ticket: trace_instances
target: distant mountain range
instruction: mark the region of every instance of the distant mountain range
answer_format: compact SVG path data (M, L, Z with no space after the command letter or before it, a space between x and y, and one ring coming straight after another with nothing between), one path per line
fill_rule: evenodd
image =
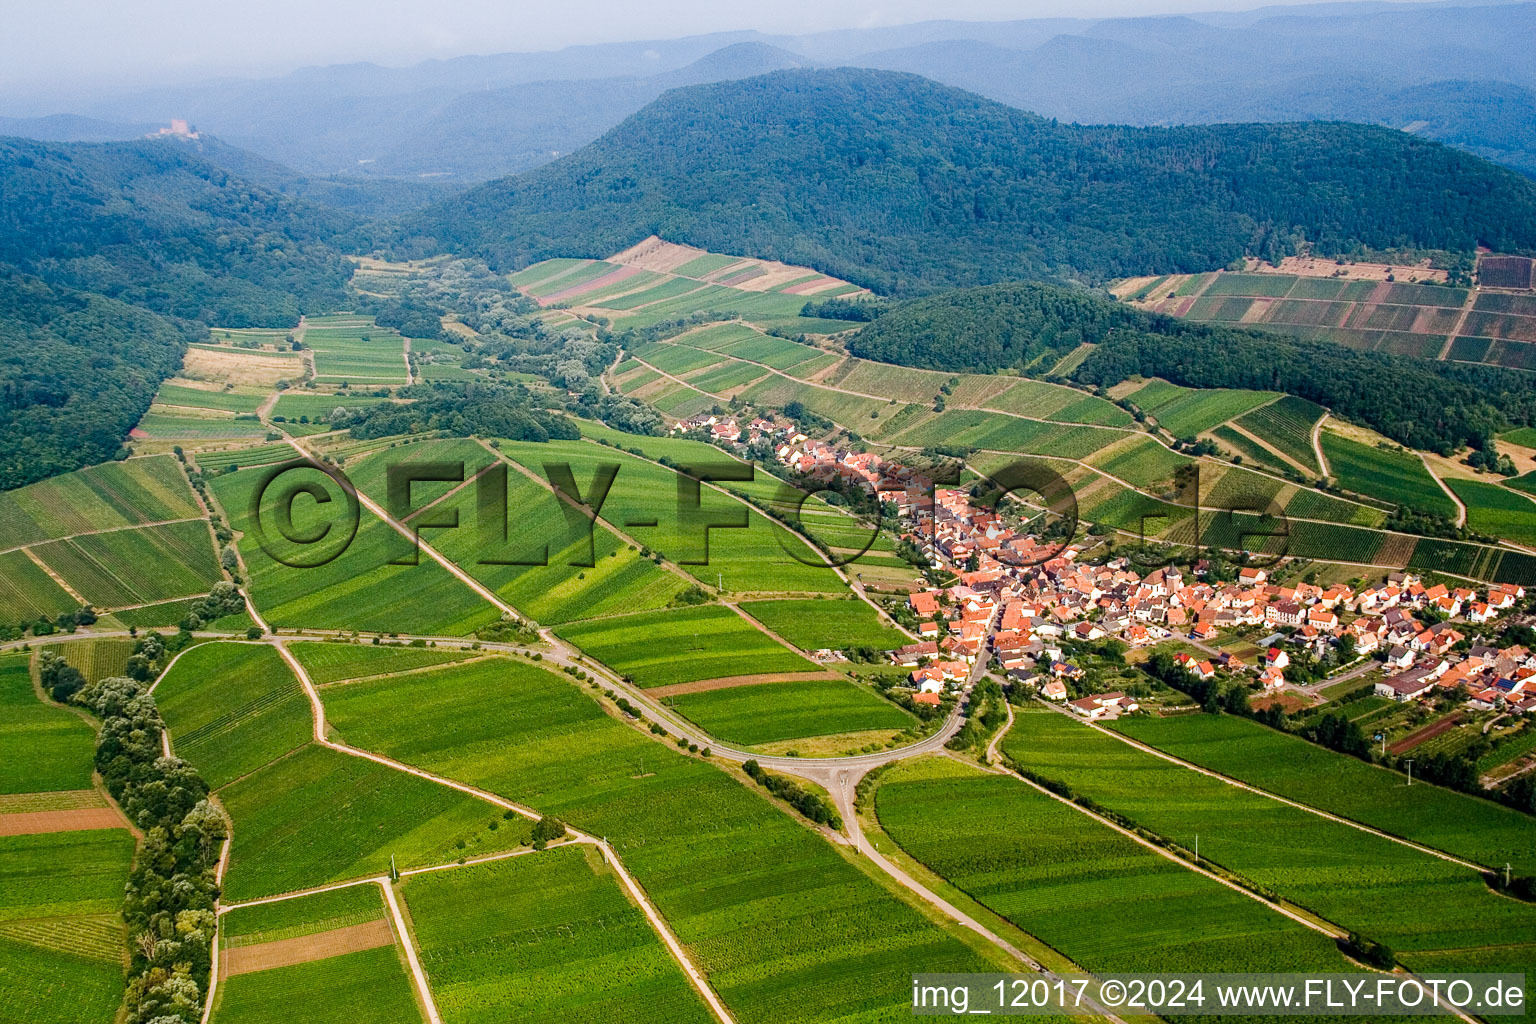
M579 152L532 171L487 183L415 213L380 236L403 254L473 253L506 270L555 255L602 257L653 235L719 252L745 252L807 266L890 294L1031 277L1102 281L1109 277L1205 270L1247 255L1279 257L1307 240L1321 253L1402 246L1469 251L1479 243L1504 251L1536 248L1536 181L1445 146L1377 127L1334 122L1148 128L1065 125L909 74L845 68L794 70L670 91Z
M103 98L73 111L75 118L0 118L0 132L56 141L132 138L174 116L188 118L205 131L308 176L396 177L463 185L529 169L580 148L672 87L744 78L782 68L841 65L910 72L1061 121L1146 125L1303 120L1349 120L1386 125L1465 148L1536 176L1536 3L1441 5L1366 2L1267 8L1249 12L1100 20L1042 19L992 23L938 22L787 37L744 32L434 61L397 69L361 64L309 68L275 79L218 82Z

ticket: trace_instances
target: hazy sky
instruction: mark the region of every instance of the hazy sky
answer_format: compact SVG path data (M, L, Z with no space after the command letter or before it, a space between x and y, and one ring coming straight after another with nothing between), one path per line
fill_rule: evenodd
M931 19L992 20L1066 15L1109 16L1196 10L1245 9L1289 0L775 0L759 5L699 0L416 0L17 0L0 0L0 86L15 94L47 90L65 94L124 79L158 82L223 74L243 76L281 73L303 65L366 60L389 65L475 53L553 49L576 43L665 38L715 31L754 28L775 34L899 24Z

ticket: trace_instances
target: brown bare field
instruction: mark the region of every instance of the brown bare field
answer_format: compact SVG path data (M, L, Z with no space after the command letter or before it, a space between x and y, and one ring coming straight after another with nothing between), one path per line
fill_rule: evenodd
M654 698L770 683L836 680L844 677L832 672L810 673L800 672L796 673L766 673L702 680L647 689L646 694Z
M707 254L705 250L665 241L653 235L612 257L607 261L661 273L670 273L694 259Z
M283 379L296 379L303 375L303 360L298 354L284 355L234 348L216 350L211 348L189 347L183 365L182 376L197 381L271 386Z
M1373 564L1394 567L1406 567L1418 540L1416 536L1397 534L1387 534L1380 549L1372 559Z
M223 978L310 962L394 944L394 934L388 919L379 920L299 937L224 950L220 959L220 973Z
M1447 281L1448 272L1431 268L1426 259L1414 265L1349 262L1341 266L1331 259L1292 256L1283 258L1277 267L1261 260L1250 259L1244 271L1250 273L1268 273L1317 277L1339 277L1351 280L1368 280L1385 281L1389 273L1403 282Z
M6 814L0 815L0 836L15 836L62 832L122 828L127 827L127 823L114 807L97 807L65 810L39 811Z
M1388 747L1389 752L1395 755L1404 753L1434 737L1442 734L1457 726L1463 717L1461 712L1455 712L1412 733Z

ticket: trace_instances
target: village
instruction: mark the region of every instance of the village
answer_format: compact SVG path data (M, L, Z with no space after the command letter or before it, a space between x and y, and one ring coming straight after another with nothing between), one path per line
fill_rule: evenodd
M1261 567L1194 561L1187 572L1171 565L1145 570L1126 556L1079 561L1083 547L1022 531L997 510L977 506L964 490L937 488L912 467L812 439L791 421L705 414L676 422L673 433L703 435L721 447L770 452L781 467L813 479L840 480L872 491L888 514L899 516L907 542L954 581L913 591L904 602L920 640L887 653L892 663L908 670L916 702L938 705L943 695L964 691L978 661L1002 674L1007 682L1095 721L1139 710L1137 699L1121 690L1096 691L1071 652L1117 642L1126 662L1137 660L1136 651L1167 645L1179 648L1173 659L1196 683L1222 678L1248 685L1257 703L1291 693L1294 707L1312 705L1323 681L1374 677L1374 694L1398 702L1440 700L1450 695L1470 710L1516 715L1536 712L1536 653L1521 644L1499 647L1475 641L1476 629L1518 609L1526 594L1519 585L1453 586L1397 571L1374 583L1321 585L1285 579L1284 565ZM1247 658L1220 648L1222 639L1257 632L1257 654Z

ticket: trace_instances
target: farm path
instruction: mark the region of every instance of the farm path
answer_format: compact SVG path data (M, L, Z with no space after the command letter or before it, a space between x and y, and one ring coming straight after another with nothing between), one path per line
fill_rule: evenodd
M1310 476L1316 471L1312 468L1304 465L1279 450L1259 436L1241 425L1235 419L1224 423L1225 426L1254 443L1271 455L1299 471Z
M1351 819L1280 795L1183 759L1137 740L1129 736L1075 716L1065 709L1049 705L1057 713L1070 716L1085 726L1159 758L1240 789L1325 819L1333 821L1482 874L1491 870L1484 866L1428 846L1403 838Z
M1004 700L1004 706L1006 713L1006 720L1003 726L993 736L984 753L983 762L988 765L994 765L997 761L997 748L1013 725L1015 720L1011 701Z
M1468 512L1467 507L1440 475L1436 473L1428 458L1422 453L1416 453L1421 463L1426 471L1445 494L1455 505L1458 511L1454 523L1457 527L1462 527L1466 524Z
M402 353L405 365L406 375L406 385L409 386L415 383L415 377L412 369L411 360L411 339L407 337L402 337L403 342Z
M20 549L24 555L46 574L63 590L83 606L90 603L79 593L56 571L44 562L31 547L25 547Z
M1478 288L1469 288L1455 324L1447 334L1446 340L1436 356L1436 360L1443 361L1448 360L1450 351L1455 340L1463 331L1467 320L1474 308L1479 294Z
M1319 418L1313 425L1310 438L1316 460L1324 479L1330 475L1330 468L1323 450L1320 439L1323 426L1329 417L1329 413L1325 411L1324 415Z
M483 439L479 439L481 445L496 458L553 494L566 504L603 523L609 530L626 543L638 549L647 546L598 513L594 514L588 506L555 487L548 481L521 464L510 459ZM759 629L784 646L804 656L805 652L768 629L741 609L737 603L727 600L722 597L722 603L745 621ZM663 557L661 566L689 584L698 585L699 581L680 566Z
M317 690L308 674L281 639L269 641L279 652L300 682L312 707L315 742L339 752L366 759L393 769L461 792L534 821L542 817L538 812L476 787L425 771L384 756L330 740L326 735L325 711ZM607 842L566 826L578 841L596 845L636 904L641 907L652 927L706 1003L723 1024L734 1024L733 1019L675 936L649 897L629 873ZM386 895L403 937L407 934L391 889L386 885ZM415 971L420 971L411 944L407 943L407 952Z

